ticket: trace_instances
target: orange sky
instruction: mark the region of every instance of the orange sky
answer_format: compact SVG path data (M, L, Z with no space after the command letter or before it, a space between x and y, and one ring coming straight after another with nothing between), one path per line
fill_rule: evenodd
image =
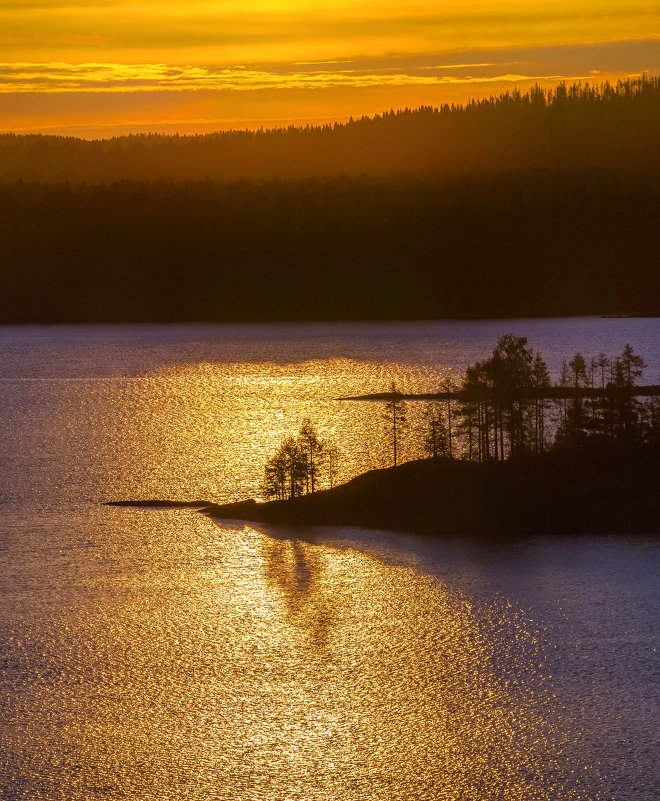
M399 107L460 101L534 83L552 84L562 79L599 80L648 72L660 73L660 3L649 0L547 0L543 2L516 0L412 0L407 5L389 0L279 0L190 0L186 3L163 0L0 0L0 130L39 131L93 137L140 131L189 132L310 121L330 121Z

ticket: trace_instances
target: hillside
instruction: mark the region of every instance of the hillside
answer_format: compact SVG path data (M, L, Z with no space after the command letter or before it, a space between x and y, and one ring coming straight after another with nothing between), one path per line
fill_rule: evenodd
M553 92L513 93L463 106L406 110L332 126L183 137L143 136L94 141L41 136L0 136L0 323L371 320L659 313L660 191L660 78L643 78L610 85L562 87Z
M524 94L517 91L459 106L425 107L393 111L340 124L251 131L238 131L195 136L136 135L93 141L54 136L24 135L0 135L0 182L26 181L107 183L125 180L142 181L257 180L366 175L430 175L539 168L643 170L660 168L660 150L657 146L660 129L660 77L643 77L616 84L559 86L555 91L537 88Z
M0 323L355 320L583 315L658 313L660 286L657 255L660 250L660 173L624 174L614 171L562 171L556 170L439 178L367 178L255 183L64 185L20 184L0 187Z

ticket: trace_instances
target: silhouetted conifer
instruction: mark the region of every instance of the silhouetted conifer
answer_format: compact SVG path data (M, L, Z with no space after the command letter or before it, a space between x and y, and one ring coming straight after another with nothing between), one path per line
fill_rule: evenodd
M392 446L393 465L397 466L400 456L400 449L401 437L407 426L407 416L406 405L402 399L402 395L396 386L395 382L391 382L390 389L391 397L385 402L384 420L389 431L389 436Z

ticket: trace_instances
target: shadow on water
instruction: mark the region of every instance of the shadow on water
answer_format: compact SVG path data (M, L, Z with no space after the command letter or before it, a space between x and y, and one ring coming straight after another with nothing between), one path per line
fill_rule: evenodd
M317 646L326 648L336 615L334 606L323 580L323 557L321 549L301 540L264 536L262 547L264 562L264 577L272 584L280 589L286 605L286 613L289 620L297 626L307 631Z

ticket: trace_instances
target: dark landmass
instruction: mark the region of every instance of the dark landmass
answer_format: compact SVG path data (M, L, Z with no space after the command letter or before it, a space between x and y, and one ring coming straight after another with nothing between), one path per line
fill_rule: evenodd
M612 85L559 87L554 91L515 92L461 106L396 111L339 125L186 137L151 135L92 141L52 136L0 135L0 323L375 320L584 315L655 315L659 312L660 192L660 77L644 77Z
M254 131L237 131L198 136L136 135L93 141L58 136L0 135L0 181L76 182L235 180L293 179L339 176L429 175L538 168L645 170L660 169L660 77L646 76L616 84L559 86L553 91L508 92L500 96L460 105L399 110L342 124Z
M24 184L0 185L0 323L74 323L115 322L377 320L627 314L656 314L660 295L660 171L632 172L613 170L534 170L448 177L338 177L324 180L171 184L116 183L107 185Z
M660 450L646 446L629 446L607 443L569 451L556 450L544 455L501 462L479 463L445 459L430 459L405 463L398 467L368 472L336 488L289 500L257 503L253 500L225 505L203 504L203 513L217 518L281 524L343 525L406 531L434 535L518 536L527 534L600 533L660 533L660 493L657 486L660 473ZM116 505L159 506L199 506L200 502L186 503L155 501L128 501Z
M430 401L453 400L465 402L483 400L499 403L515 400L536 399L594 399L601 398L620 399L638 397L660 397L660 385L634 385L630 387L581 387L564 386L520 387L509 390L495 390L491 388L465 389L417 394L385 392L341 397L336 400L343 401L382 401L396 398L403 401Z

